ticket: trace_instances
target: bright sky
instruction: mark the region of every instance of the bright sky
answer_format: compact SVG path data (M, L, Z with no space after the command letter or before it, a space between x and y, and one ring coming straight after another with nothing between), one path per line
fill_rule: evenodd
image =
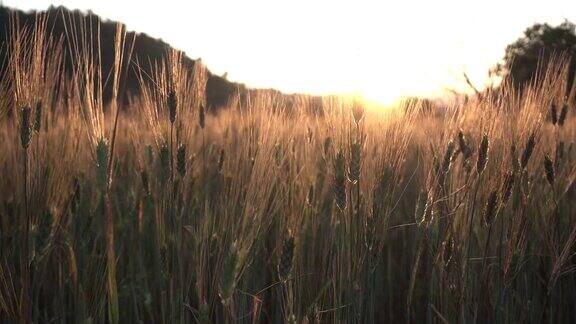
M50 5L63 5L72 9L90 9L103 17L127 23L128 29L146 33L163 40L184 51L192 58L201 58L211 71L218 74L228 73L228 79L244 83L253 87L271 87L287 92L300 92L317 94L354 93L388 104L401 96L439 96L448 89L467 90L462 75L465 71L478 88L487 83L488 70L503 57L505 46L522 35L524 29L536 22L560 23L566 18L576 23L576 1L572 0L419 0L378 1L356 0L341 1L335 0L229 0L189 0L137 1L117 0L2 0L4 5L24 9L45 9Z

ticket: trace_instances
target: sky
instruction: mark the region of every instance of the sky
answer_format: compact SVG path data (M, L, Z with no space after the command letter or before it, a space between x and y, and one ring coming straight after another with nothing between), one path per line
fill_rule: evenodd
M217 74L227 73L229 80L245 83L252 87L275 88L285 92L295 92L315 94L353 94L386 104L405 96L438 97L451 91L470 91L462 77L465 72L478 89L489 84L488 71L503 58L506 45L516 40L526 28L537 22L556 25L566 19L576 22L576 0L475 0L404 0L400 1L336 0L209 0L205 1L193 0L134 1L128 0L2 0L4 5L21 9L45 9L52 5L63 5L71 9L91 10L104 18L120 21L126 24L129 30L146 33L184 51L193 59L200 58L211 71Z

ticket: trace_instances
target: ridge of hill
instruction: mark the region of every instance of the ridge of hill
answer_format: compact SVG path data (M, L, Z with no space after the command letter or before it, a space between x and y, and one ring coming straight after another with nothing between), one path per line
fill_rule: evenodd
M89 23L94 27L99 25L100 31L102 66L103 76L112 69L114 62L114 39L118 22L104 19L90 11L71 10L61 6L56 7L52 6L44 11L24 11L7 7L0 5L0 62L4 63L0 67L3 72L6 68L7 57L9 53L7 49L10 42L10 18L11 14L17 14L19 26L33 26L39 13L47 13L47 25L53 37L62 37L66 49L68 45L68 41L66 37L66 22L64 17L69 20L78 21L83 18L90 17ZM139 62L142 72L150 74L155 63L159 63L165 58L172 47L161 39L156 39L144 33L130 31L126 32L126 39L133 40L132 60ZM214 74L207 70L206 101L208 106L216 109L227 104L230 98L237 93L242 95L256 90L249 89L243 84L229 81L223 77ZM140 94L140 85L136 69L131 69L126 78L126 89L129 94ZM197 62L183 52L182 61L185 67L192 69ZM72 62L69 52L66 50L64 68L71 70ZM103 90L106 98L108 88Z

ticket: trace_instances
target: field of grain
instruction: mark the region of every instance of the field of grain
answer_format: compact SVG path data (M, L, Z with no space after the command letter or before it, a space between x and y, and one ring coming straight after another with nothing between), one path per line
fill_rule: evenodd
M576 264L574 257L576 238L576 126L574 94L566 89L566 68L561 63L548 67L535 83L519 93L506 86L448 106L439 113L421 112L414 101L389 111L374 111L344 99L326 98L320 110L311 108L305 97L288 107L280 96L260 95L213 112L205 105L203 67L188 71L179 66L180 53L171 52L153 75L142 75L142 93L119 110L124 67L137 68L124 50L122 30L117 33L116 69L109 76L100 72L98 50L89 45L91 32L71 34L73 49L63 48L40 21L26 29L14 28L7 71L0 84L0 322L71 323L333 323L576 322ZM75 58L73 74L62 72L62 56L66 50ZM104 86L112 89L111 101L103 99Z

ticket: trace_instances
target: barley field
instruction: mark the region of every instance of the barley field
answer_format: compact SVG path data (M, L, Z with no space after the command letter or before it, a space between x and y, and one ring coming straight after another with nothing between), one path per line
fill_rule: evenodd
M416 101L407 101L395 109L377 111L345 98L326 97L318 108L304 96L288 104L283 96L263 93L231 101L228 106L214 111L205 105L205 68L183 69L180 52L170 52L152 75L141 74L141 94L119 104L125 68L138 69L125 50L123 30L118 28L114 73L102 75L97 47L90 46L89 30L70 34L72 48L64 48L41 21L33 26L13 29L12 42L4 47L12 54L0 82L0 323L17 323L499 323L576 322L576 182L576 126L574 92L567 89L566 66L561 60L543 70L538 80L519 93L504 83L497 89L428 112ZM62 71L62 57L67 50L75 60L72 74ZM104 86L112 89L111 100L104 100Z

